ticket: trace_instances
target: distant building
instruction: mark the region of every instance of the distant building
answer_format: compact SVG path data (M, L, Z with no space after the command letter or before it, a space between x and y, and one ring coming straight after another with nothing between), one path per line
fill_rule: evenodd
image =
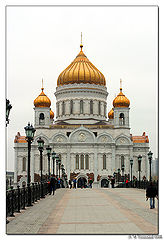
M158 172L159 166L159 162L158 158L156 158L152 160L152 176L154 180L158 179Z
M6 189L9 189L11 185L12 186L14 183L14 172L6 171Z

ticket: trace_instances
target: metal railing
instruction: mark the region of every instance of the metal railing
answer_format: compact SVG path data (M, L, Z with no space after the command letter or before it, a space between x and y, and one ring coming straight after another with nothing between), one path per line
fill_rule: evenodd
M150 182L146 180L147 181L140 181L136 180L136 181L125 183L126 182L117 183L119 184L115 187L120 188L129 188L127 187L132 188L146 189L148 186ZM157 181L153 181L153 185L157 187L158 189L158 183Z
M28 204L28 187L19 188L21 187L19 185L15 190L12 185L11 188L11 189L6 191L6 217L12 217L16 216L13 214L16 212L20 212L21 209L26 209L26 208ZM31 202L34 203L38 201L41 197L41 184L39 183L32 183L31 187L30 185L31 193ZM49 192L48 183L46 182L44 183L43 184L43 192L44 196L48 194Z

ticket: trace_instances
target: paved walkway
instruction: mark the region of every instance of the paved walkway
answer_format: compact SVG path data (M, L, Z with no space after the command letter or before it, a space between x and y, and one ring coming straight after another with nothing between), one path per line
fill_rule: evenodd
M21 213L17 214L15 218L9 218L10 222L7 226L7 234L158 234L158 216L157 199L156 201L156 209L149 209L149 202L145 201L145 191L137 189L116 189L60 189L56 191L56 195L50 195L40 201Z

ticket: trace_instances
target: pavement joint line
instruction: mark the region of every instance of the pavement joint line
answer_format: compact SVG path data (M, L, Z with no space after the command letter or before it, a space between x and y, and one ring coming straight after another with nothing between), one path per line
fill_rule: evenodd
M104 192L104 191L96 189L96 191L100 193L101 194L113 204L116 208L120 210L121 213L125 215L128 219L137 225L145 233L157 234L158 232L156 227L152 224L148 222L142 217L135 213L130 209L126 208L128 207L123 207L119 202ZM153 231L149 232L151 231L147 229L151 229Z

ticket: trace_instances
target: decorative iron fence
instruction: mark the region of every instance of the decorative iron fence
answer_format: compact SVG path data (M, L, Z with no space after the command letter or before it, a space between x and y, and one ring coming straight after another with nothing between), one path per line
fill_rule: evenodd
M14 213L16 212L20 212L21 209L26 209L26 208L28 204L28 187L19 188L21 187L19 186L18 185L16 189L13 189L13 186L11 186L11 190L7 190L6 195L6 217L10 217L8 216L14 217ZM41 184L39 183L32 183L31 187L30 185L31 193L31 202L34 203L38 201L41 197ZM44 183L43 184L43 194L44 196L48 194L49 192L48 183L46 182Z
M128 188L126 187L135 188L146 189L148 186L150 182L148 181L140 181L136 180L136 181L125 183L126 182L117 183L119 184L115 187L120 188ZM158 189L158 181L153 181L153 185L157 187Z

